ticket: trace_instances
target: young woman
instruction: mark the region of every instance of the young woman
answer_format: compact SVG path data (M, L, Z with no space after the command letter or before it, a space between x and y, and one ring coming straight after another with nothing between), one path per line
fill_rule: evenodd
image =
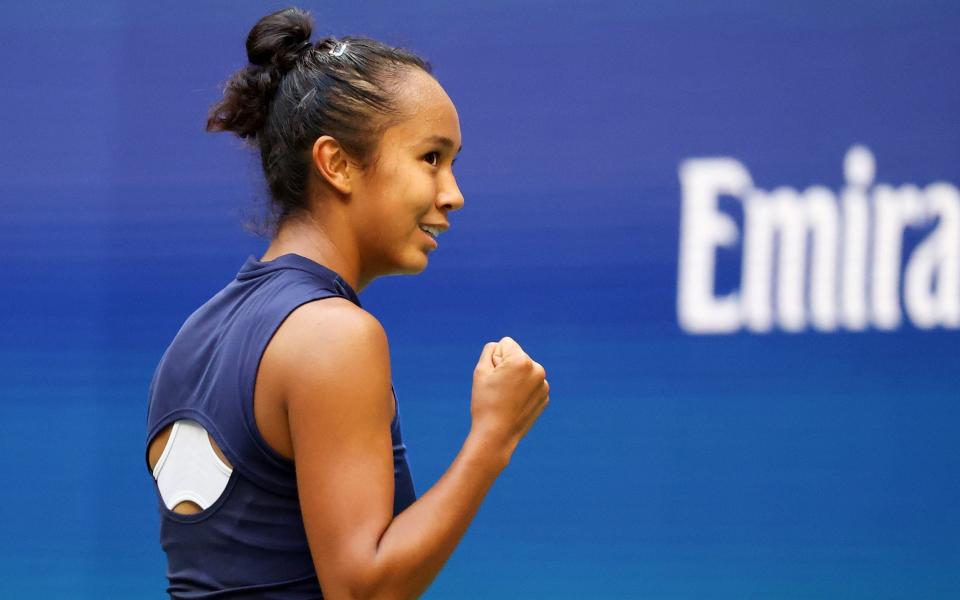
M456 109L423 60L408 52L363 37L309 41L312 25L308 13L289 8L260 19L247 37L248 66L235 74L209 116L208 131L232 131L259 149L276 219L273 239L262 258L249 257L234 280L189 317L161 359L150 388L146 459L156 482L161 518L161 543L168 557L169 594L177 598L414 598L423 593L453 551L491 485L549 401L544 369L508 337L485 345L473 374L470 433L444 477L417 499L407 464L391 377L387 337L378 320L361 308L357 293L379 275L423 272L451 215L465 203L451 171L461 137Z

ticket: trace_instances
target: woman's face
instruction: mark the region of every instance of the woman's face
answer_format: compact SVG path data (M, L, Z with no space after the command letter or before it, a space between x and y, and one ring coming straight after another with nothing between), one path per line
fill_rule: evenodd
M449 212L463 207L464 201L453 174L452 165L461 145L461 136L457 112L452 102L440 85L428 74L418 69L410 69L400 87L399 100L404 120L386 129L379 143L377 161L363 172L354 185L351 201L356 203L353 209L363 263L368 277L399 273L420 273L428 264L427 254L438 247L437 241L421 227L431 226L444 231L449 227Z

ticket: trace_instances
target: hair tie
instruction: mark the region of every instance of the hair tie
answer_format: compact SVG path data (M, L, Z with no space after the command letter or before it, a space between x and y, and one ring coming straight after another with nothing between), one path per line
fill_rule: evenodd
M330 55L338 57L342 55L346 48L346 42L337 42L336 46L329 51Z

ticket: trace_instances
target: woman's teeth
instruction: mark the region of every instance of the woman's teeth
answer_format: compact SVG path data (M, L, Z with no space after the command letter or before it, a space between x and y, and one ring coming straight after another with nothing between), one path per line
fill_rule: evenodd
M439 228L435 228L423 225L419 225L420 229L435 238L442 232Z

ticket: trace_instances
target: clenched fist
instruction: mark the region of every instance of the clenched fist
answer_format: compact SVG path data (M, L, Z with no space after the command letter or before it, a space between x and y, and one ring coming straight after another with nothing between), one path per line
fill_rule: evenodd
M497 342L490 342L485 345L474 372L472 399L471 403L472 429L503 449L509 457L549 403L549 386L544 368L525 353L518 343L508 336Z

